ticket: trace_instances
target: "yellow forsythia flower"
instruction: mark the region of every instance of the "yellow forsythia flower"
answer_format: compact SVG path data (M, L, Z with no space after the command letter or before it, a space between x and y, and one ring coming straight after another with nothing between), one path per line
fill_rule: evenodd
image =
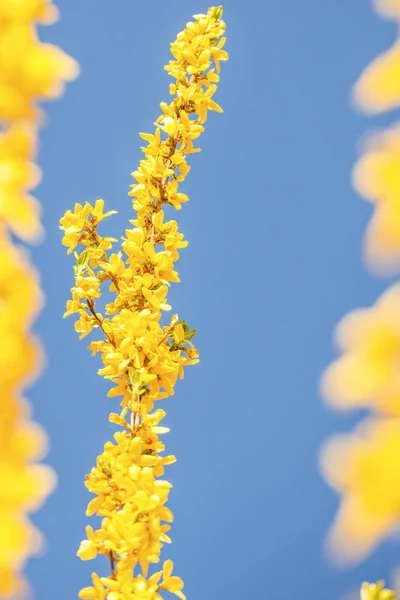
M80 598L118 600L133 598L140 600L159 600L163 589L184 600L182 579L172 574L172 561L165 561L161 570L148 577L148 564L159 563L162 545L171 541L168 533L174 516L166 505L172 485L163 478L165 467L176 461L174 456L163 455L165 446L159 437L170 430L160 424L165 415L164 409L154 409L154 403L174 394L175 381L184 375L184 367L198 362L198 353L191 341L196 331L175 315L164 325L164 313L172 309L167 301L168 287L179 279L175 266L180 250L188 245L175 220L167 220L163 207L179 208L189 199L178 187L190 171L186 156L200 150L194 143L203 131L209 110L222 111L213 98L219 78L220 61L227 60L221 7L211 7L206 14L196 15L170 46L173 58L165 68L175 81L170 86L171 102L160 104L162 113L156 121L154 134L140 133L147 145L143 148L144 158L133 175L135 182L130 193L137 218L131 221L133 227L126 230L120 251L112 251L116 239L100 236L98 225L116 211L104 212L104 202L78 204L61 219L61 228L64 232L63 243L76 256L75 282L65 315L77 314L75 328L81 339L95 330L102 338L91 342L89 348L93 354L100 353L103 367L97 372L112 383L109 397L122 396L120 413L110 413L109 421L120 428L106 445L86 481L87 488L96 495L88 504L87 515L97 514L103 518L99 529L86 528L87 537L81 544L77 554L84 560L93 559L99 554L109 558L111 574L102 578L93 573L91 586L80 590ZM112 294L102 310L98 307L105 285Z
M21 574L26 558L40 548L40 536L29 520L27 514L38 508L54 486L55 478L50 468L37 464L46 451L46 436L39 426L31 422L28 404L22 397L23 388L35 378L40 371L42 354L38 342L31 334L30 327L42 304L42 296L37 274L23 249L14 245L10 233L15 234L27 242L40 239L41 231L39 204L28 192L40 181L40 171L34 163L38 128L40 123L39 101L54 98L62 92L64 82L74 77L77 71L76 63L55 46L41 43L37 38L36 27L38 23L49 23L57 17L57 11L50 0L1 0L0 5L0 338L0 387L2 395L0 417L0 596L13 594L21 591L24 585Z
M374 8L381 16L385 18L399 20L400 18L400 0L374 0Z
M356 164L353 173L353 181L356 191L374 204L374 213L365 237L365 253L368 264L376 271L390 273L400 270L400 207L398 201L400 194L400 123L390 129L370 137L363 153Z
M400 418L380 418L375 417L363 423L353 434L338 436L327 442L322 454L322 470L327 480L342 496L339 510L328 540L328 548L337 562L348 562L357 561L364 558L399 525L400 519Z
M322 393L326 399L336 407L347 410L367 405L381 412L400 415L400 380L399 375L400 353L400 283L394 285L385 292L373 307L356 310L344 317L337 327L336 334L337 343L343 354L327 368L322 378Z
M21 387L33 379L41 365L41 357L37 343L29 331L29 326L41 305L41 294L36 274L20 251L15 248L2 231L0 235L0 329L2 342L0 346L0 383L1 387L0 440L0 595L12 593L23 585L19 575L27 556L40 549L40 536L27 517L27 513L37 509L54 486L54 474L49 468L35 463L45 454L46 440L43 430L30 421L26 403L21 399Z
M394 591L384 588L384 581L379 581L375 584L363 583L361 587L361 600L396 600L396 595Z
M37 241L42 236L42 228L40 220L40 208L36 199L29 195L28 191L38 184L41 176L39 168L33 163L36 153L36 131L30 126L18 123L7 129L4 133L0 133L0 219L5 222L12 232L27 241Z
M394 45L389 50L385 51L372 61L365 69L355 85L353 92L354 99L359 109L366 113L374 114L393 109L400 106L400 41L396 41Z
M39 42L36 30L36 24L44 24L53 22L57 16L57 10L50 0L1 0L0 8L0 117L3 122L10 122L32 120L36 120L39 115L37 103L42 100L54 99L62 93L65 82L74 78L78 71L77 63L56 46Z

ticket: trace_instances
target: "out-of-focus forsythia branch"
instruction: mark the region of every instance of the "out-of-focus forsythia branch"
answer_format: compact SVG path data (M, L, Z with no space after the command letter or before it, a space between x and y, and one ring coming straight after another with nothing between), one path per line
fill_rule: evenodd
M101 236L97 229L100 222L116 211L104 212L104 202L98 199L94 206L78 204L61 219L61 228L64 232L63 242L70 254L79 244L84 250L76 253L75 282L65 315L77 314L75 328L82 338L95 329L103 334L100 340L92 341L89 347L93 354L100 353L103 366L98 373L112 382L111 397L122 396L120 413L111 413L109 419L121 428L106 445L86 481L87 488L96 495L89 503L86 514L103 516L99 530L86 527L87 539L81 543L78 554L83 560L94 559L98 554L108 556L111 572L103 577L93 574L93 586L80 590L80 599L133 600L159 600L164 589L184 599L182 579L172 574L172 561L165 561L162 569L148 576L148 563L158 563L162 544L171 542L168 533L173 516L166 504L171 484L163 478L164 468L175 461L175 456L161 456L165 446L158 437L169 430L159 424L165 415L164 409L154 409L154 403L173 394L178 376L183 377L184 367L198 362L198 354L191 341L195 331L175 314L167 325L161 325L162 314L171 309L167 302L168 286L180 280L173 264L179 259L179 249L187 246L175 220L166 221L163 207L179 208L189 198L178 190L190 169L186 161L186 156L198 151L193 142L203 132L208 110L222 111L213 99L219 77L219 63L229 57L223 49L225 28L221 7L211 7L206 14L196 15L171 45L173 58L165 68L176 81L170 85L171 103L161 102L162 115L156 120L154 134L140 134L147 144L142 150L145 157L132 175L136 181L130 193L137 216L123 238L122 251L112 252L112 246L118 240ZM104 314L98 306L104 286L108 286L113 298L105 305Z
M322 379L322 393L326 400L342 411L367 406L373 414L358 427L354 433L338 436L327 443L322 453L322 470L327 480L342 496L339 510L328 539L328 546L331 554L338 563L354 563L364 558L400 524L400 282L390 287L372 307L357 310L344 317L337 328L336 338L341 354L326 370ZM400 270L400 127L397 123L387 130L373 135L365 142L362 153L353 170L353 182L356 190L374 205L374 212L365 237L365 259L370 268L382 274L392 274ZM358 108L366 113L374 114L400 107L400 43L399 38L390 50L384 52L364 70L354 88L353 98ZM375 0L374 4L378 13L385 18L400 21L400 0ZM393 598L393 592L383 589L383 583L375 585L363 584L362 600Z
M42 296L37 272L30 263L26 248L15 245L11 233L28 242L37 240L41 234L39 203L28 193L40 180L40 171L34 163L36 142L41 117L37 104L41 101L55 98L62 93L64 83L77 75L77 64L57 47L39 42L36 32L37 24L49 24L57 18L56 9L50 0L1 0L0 5L0 339L0 381L1 399L0 422L0 596L8 596L23 590L25 586L21 573L26 559L40 547L40 535L28 518L28 513L38 508L53 487L55 479L51 468L36 463L46 451L46 437L42 429L31 421L28 403L21 397L24 387L37 376L42 363L42 353L38 342L29 329L41 306Z

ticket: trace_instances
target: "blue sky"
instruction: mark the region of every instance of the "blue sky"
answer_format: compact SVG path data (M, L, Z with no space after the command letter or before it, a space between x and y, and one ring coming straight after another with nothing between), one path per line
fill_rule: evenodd
M224 4L230 62L223 64L221 85L215 99L224 107L224 115L211 114L201 141L202 153L192 157L192 170L182 189L191 199L176 216L189 244L177 266L182 280L169 294L175 312L199 330L200 365L187 370L185 380L178 385L176 396L163 402L171 432L165 441L179 461L167 473L174 486L170 504L175 515L172 546L164 548L163 558L173 558L190 600L254 598L336 600L366 579L389 578L399 556L399 543L387 543L357 569L337 571L329 566L322 553L323 539L337 507L337 498L320 477L317 465L318 448L330 434L351 429L361 414L338 415L325 408L317 393L318 376L334 355L331 332L341 316L349 310L372 303L389 282L369 276L361 262L361 239L370 215L370 207L352 192L349 177L359 138L369 129L391 122L394 114L367 120L353 112L349 102L349 90L363 67L394 40L395 27L375 17L368 1L283 0L279 2L226 0ZM84 513L90 496L82 482L115 428L106 421L109 412L116 409L117 401L105 398L108 386L96 373L98 364L75 334L72 320L61 320L72 282L72 261L62 246L58 220L75 203L105 198L106 207L120 212L108 221L111 235L121 235L133 213L127 193L132 173L141 157L139 131L152 131L160 100L167 100L169 79L162 66L169 60L169 44L194 13L204 12L208 6L198 0L148 1L60 0L61 22L42 31L42 38L60 45L81 63L81 75L60 101L47 106L48 122L41 136L40 164L45 174L37 193L43 205L47 240L32 252L42 274L47 302L36 327L47 348L47 369L30 393L37 418L52 436L48 461L57 469L60 485L34 520L47 536L47 553L29 563L28 574L39 598L71 599L89 582L92 570L108 572L106 561L82 563L75 555L88 520Z

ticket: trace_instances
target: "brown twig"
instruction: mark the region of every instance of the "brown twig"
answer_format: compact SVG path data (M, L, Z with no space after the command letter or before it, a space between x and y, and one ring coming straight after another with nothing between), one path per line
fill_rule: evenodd
M112 551L111 550L109 555L111 571L113 578L115 575L115 562L114 555Z
M86 299L86 303L92 315L95 319L99 326L110 343L115 347L115 343L109 335L105 330L102 322L95 310L93 301L89 299Z

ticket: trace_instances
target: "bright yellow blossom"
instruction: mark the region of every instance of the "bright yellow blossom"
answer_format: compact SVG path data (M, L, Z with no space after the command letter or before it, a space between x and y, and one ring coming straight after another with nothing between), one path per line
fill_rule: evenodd
M41 306L41 294L37 276L20 250L14 247L4 232L0 230L0 329L2 340L0 347L0 376L2 395L2 406L0 422L0 527L2 533L0 537L0 594L11 594L23 585L19 575L28 556L40 548L40 536L27 518L27 513L37 509L54 486L54 475L49 468L35 463L41 459L46 447L46 437L38 426L29 421L26 407L20 396L20 389L35 378L41 366L41 352L37 342L29 331L29 327Z
M196 15L171 46L173 57L165 69L176 80L170 87L171 103L160 103L162 113L156 121L154 134L140 133L147 144L143 149L144 158L132 175L135 180L130 193L136 216L122 238L121 248L114 250L115 239L99 235L98 224L115 211L104 212L104 202L78 204L61 219L61 228L64 232L63 243L76 258L75 282L65 315L76 314L75 327L81 338L93 332L102 334L88 345L92 353L101 355L102 366L97 373L111 381L110 397L121 396L121 413L110 413L110 422L121 428L114 435L114 441L106 443L86 481L86 486L96 496L88 503L87 516L95 514L103 518L98 529L86 528L87 538L81 544L77 554L84 560L91 560L100 554L109 558L112 573L107 577L93 576L93 586L81 589L80 598L99 600L160 600L164 589L184 600L182 579L172 575L172 561L166 561L162 570L148 577L148 565L159 563L162 546L171 542L169 531L173 516L167 505L171 484L162 477L166 466L174 462L176 457L163 454L165 447L159 436L170 431L160 424L166 413L161 409L154 409L154 403L174 394L176 380L183 377L185 367L198 362L198 354L191 341L196 331L175 315L167 319L166 313L171 310L167 296L171 283L180 282L175 266L180 250L188 245L175 220L165 221L164 206L171 206L178 210L189 199L178 187L190 171L186 156L200 150L195 143L202 132L209 110L222 111L212 98L216 90L220 61L227 60L221 7L211 7L206 14ZM100 305L105 285L108 290L107 302Z
M375 584L363 583L361 587L361 600L395 600L396 596L395 592L389 589L384 588L384 581L379 581Z
M354 87L353 94L354 99L359 109L366 113L374 114L394 109L400 106L400 41L396 41L394 45L389 50L385 51L372 61L364 70Z
M329 548L337 562L356 562L366 557L380 541L386 538L400 524L400 418L373 418L361 425L353 434L338 436L327 443L322 454L322 468L327 481L342 495L340 508L329 537Z
M400 270L400 206L398 200L400 196L400 125L398 124L385 131L370 137L361 156L355 166L353 173L353 181L356 191L374 204L374 213L365 236L365 254L367 262L375 271L390 274Z
M41 238L42 232L39 203L27 192L39 183L41 176L39 168L32 162L35 157L36 132L33 128L18 124L10 128L0 135L0 218L13 232L26 241L35 241Z
M78 70L77 63L59 48L50 44L40 43L37 38L36 23L53 21L56 16L56 11L52 3L45 0L21 0L17 2L13 0L2 0L0 10L0 122L6 123L18 121L36 120L39 115L37 104L41 101L55 98L63 92L64 83L76 77Z
M166 560L163 566L163 570L155 572L147 581L142 575L132 578L128 570L117 567L116 573L111 577L107 577L99 578L97 574L93 573L92 578L93 586L84 588L80 591L79 596L82 600L118 600L132 599L133 600L162 600L162 595L158 592L161 590L166 590L178 596L181 600L185 600L185 596L181 591L183 584L182 580L178 577L172 575L172 569L173 565L172 561Z
M395 284L384 293L374 306L354 311L342 319L337 328L336 341L343 354L327 368L322 379L322 392L325 398L336 407L345 410L367 405L382 412L400 415L400 379L399 375L400 353L400 284Z

